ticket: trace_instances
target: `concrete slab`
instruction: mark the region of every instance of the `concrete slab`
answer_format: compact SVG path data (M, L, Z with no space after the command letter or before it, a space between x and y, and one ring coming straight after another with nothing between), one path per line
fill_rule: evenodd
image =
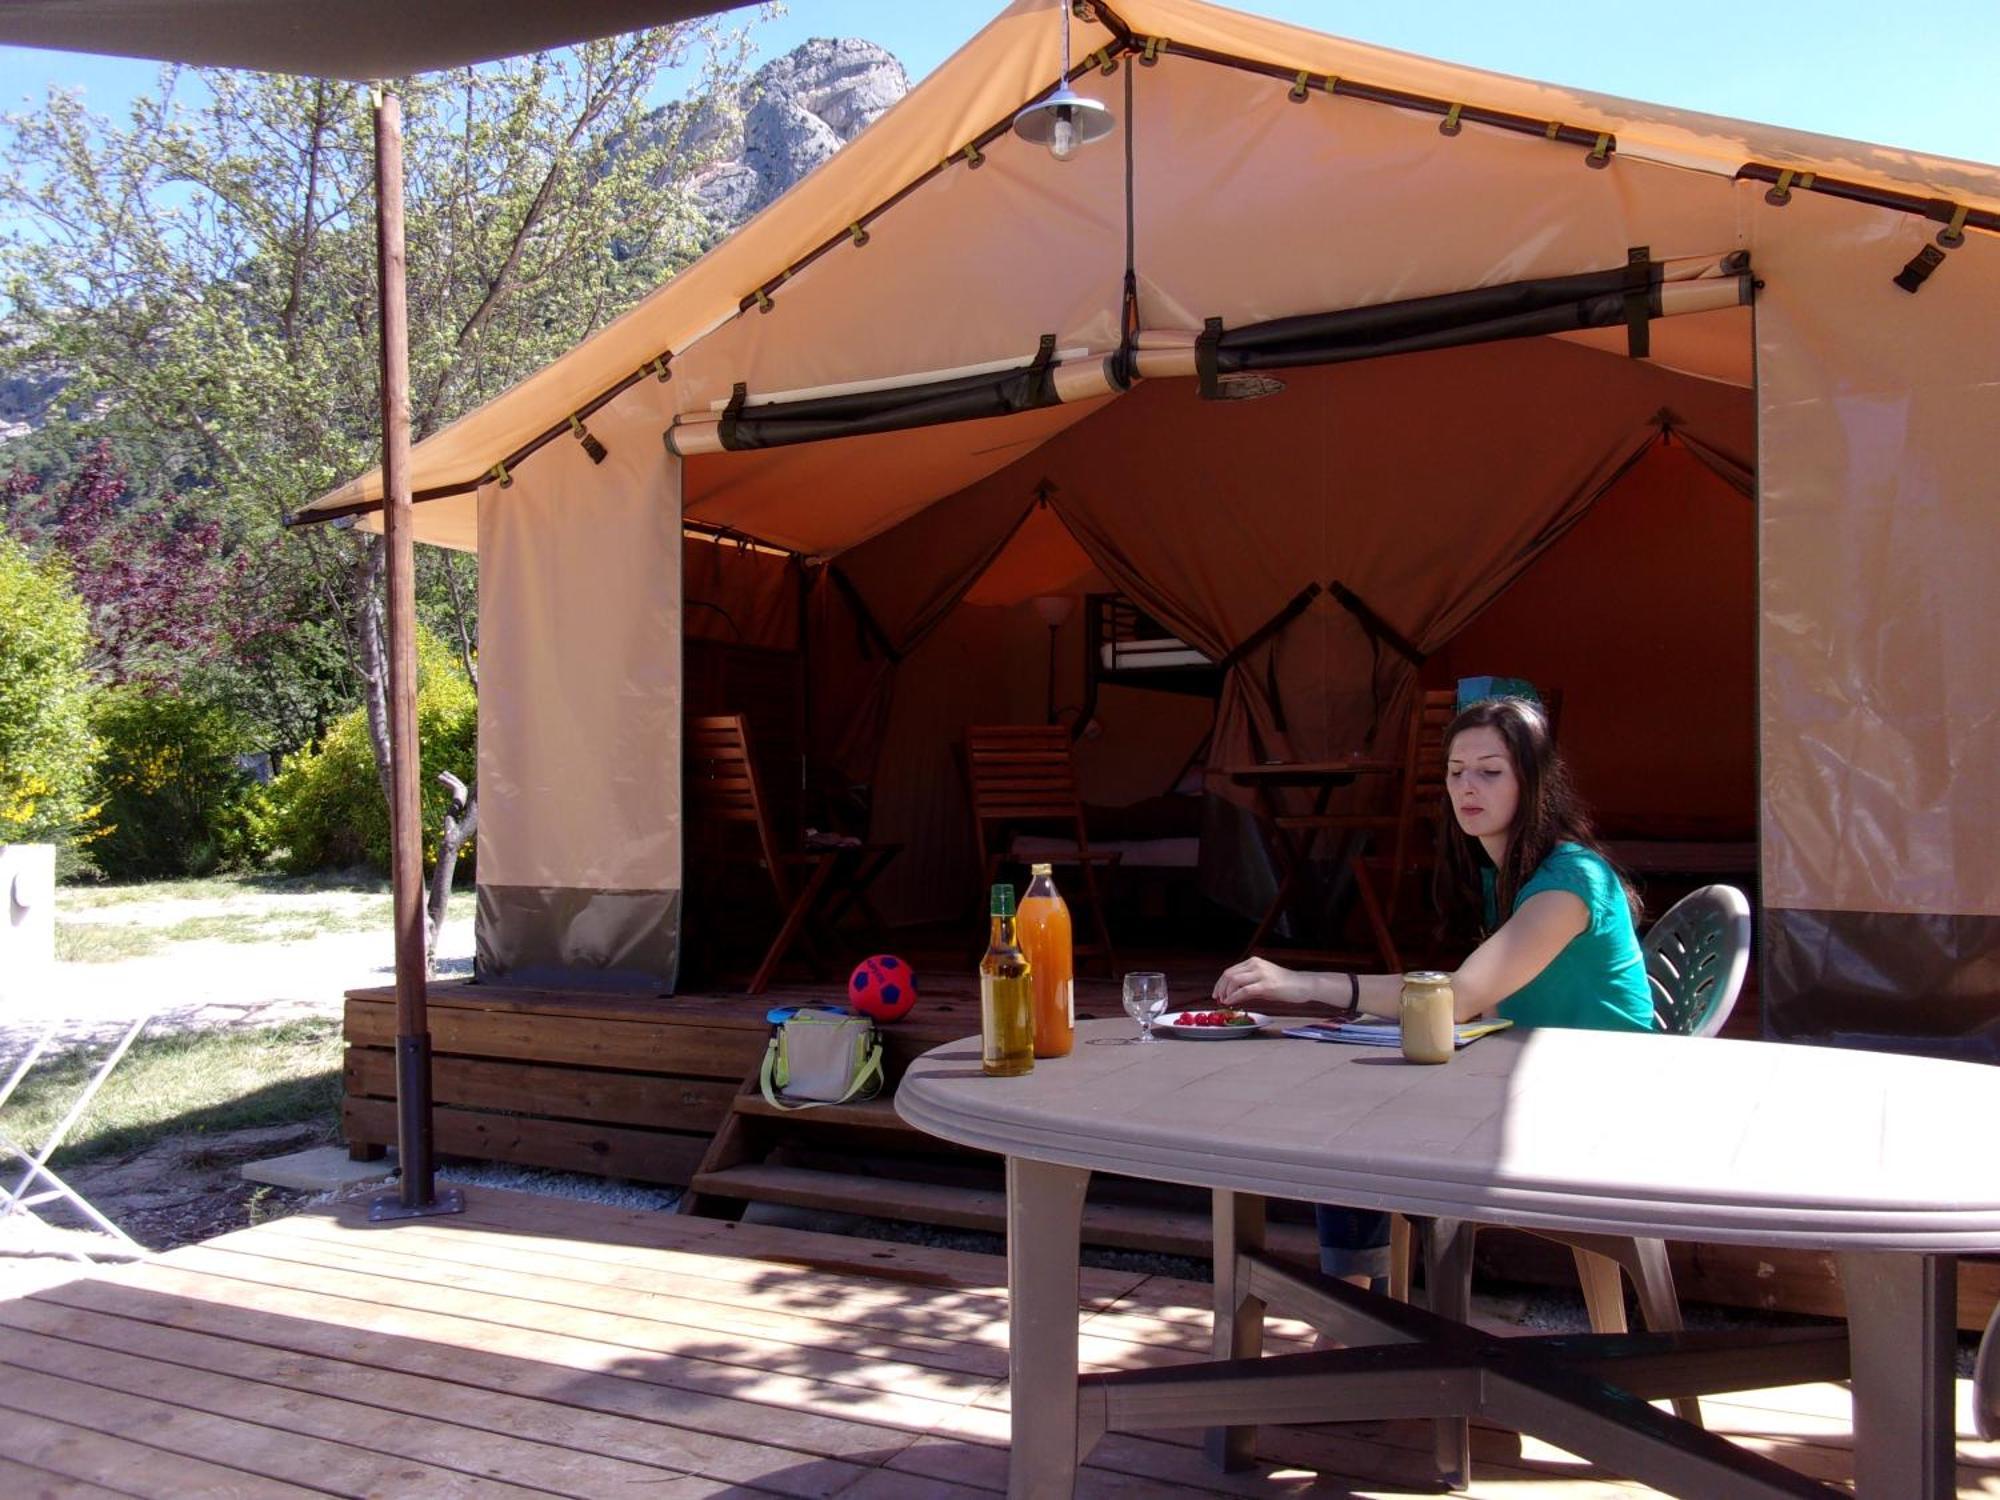
M361 1183L385 1181L396 1171L393 1154L374 1162L353 1161L342 1146L323 1146L244 1164L240 1169L244 1179L309 1192L329 1191Z

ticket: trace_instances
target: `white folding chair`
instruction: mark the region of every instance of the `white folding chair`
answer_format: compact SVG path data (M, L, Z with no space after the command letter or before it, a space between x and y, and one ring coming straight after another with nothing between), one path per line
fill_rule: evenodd
M50 1020L37 1040L14 1065L0 1091L0 1227L20 1216L40 1221L35 1210L50 1203L65 1202L109 1237L111 1243L82 1245L65 1236L53 1242L67 1257L89 1265L94 1257L132 1258L144 1256L145 1250L48 1166L51 1158L152 1017L150 1009L128 1023L125 1030L39 1146L32 1149L7 1129L4 1112L9 1100L33 1068L48 1053L61 1032L62 1020Z

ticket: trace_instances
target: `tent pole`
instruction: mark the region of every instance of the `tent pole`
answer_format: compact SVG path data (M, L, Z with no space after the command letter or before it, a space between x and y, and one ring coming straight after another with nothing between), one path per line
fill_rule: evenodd
M462 1196L450 1189L441 1198L434 1193L433 1172L430 1044L427 1021L421 840L420 751L416 729L416 683L414 557L409 471L410 419L401 111L399 98L385 89L376 91L374 110L380 313L381 386L389 673L388 709L391 756L392 875L397 1024L396 1063L400 1189L371 1202L371 1220L397 1219L463 1211Z

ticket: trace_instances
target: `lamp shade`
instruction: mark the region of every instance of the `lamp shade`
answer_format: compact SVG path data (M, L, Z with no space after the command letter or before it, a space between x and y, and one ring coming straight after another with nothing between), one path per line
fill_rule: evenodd
M1078 147L1101 138L1112 130L1115 122L1108 107L1100 101L1077 94L1065 82L1044 98L1021 109L1014 118L1012 128L1016 135L1031 143L1046 146L1058 160L1067 160Z
M1072 595L1037 595L1032 602L1036 613L1043 623L1052 629L1060 627L1073 613L1076 601Z

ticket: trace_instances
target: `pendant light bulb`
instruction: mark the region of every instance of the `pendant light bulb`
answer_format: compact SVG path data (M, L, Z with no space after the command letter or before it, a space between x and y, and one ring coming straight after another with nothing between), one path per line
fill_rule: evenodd
M1056 111L1049 144L1050 153L1056 161L1068 161L1073 157L1078 143L1078 133L1072 109L1060 106Z

